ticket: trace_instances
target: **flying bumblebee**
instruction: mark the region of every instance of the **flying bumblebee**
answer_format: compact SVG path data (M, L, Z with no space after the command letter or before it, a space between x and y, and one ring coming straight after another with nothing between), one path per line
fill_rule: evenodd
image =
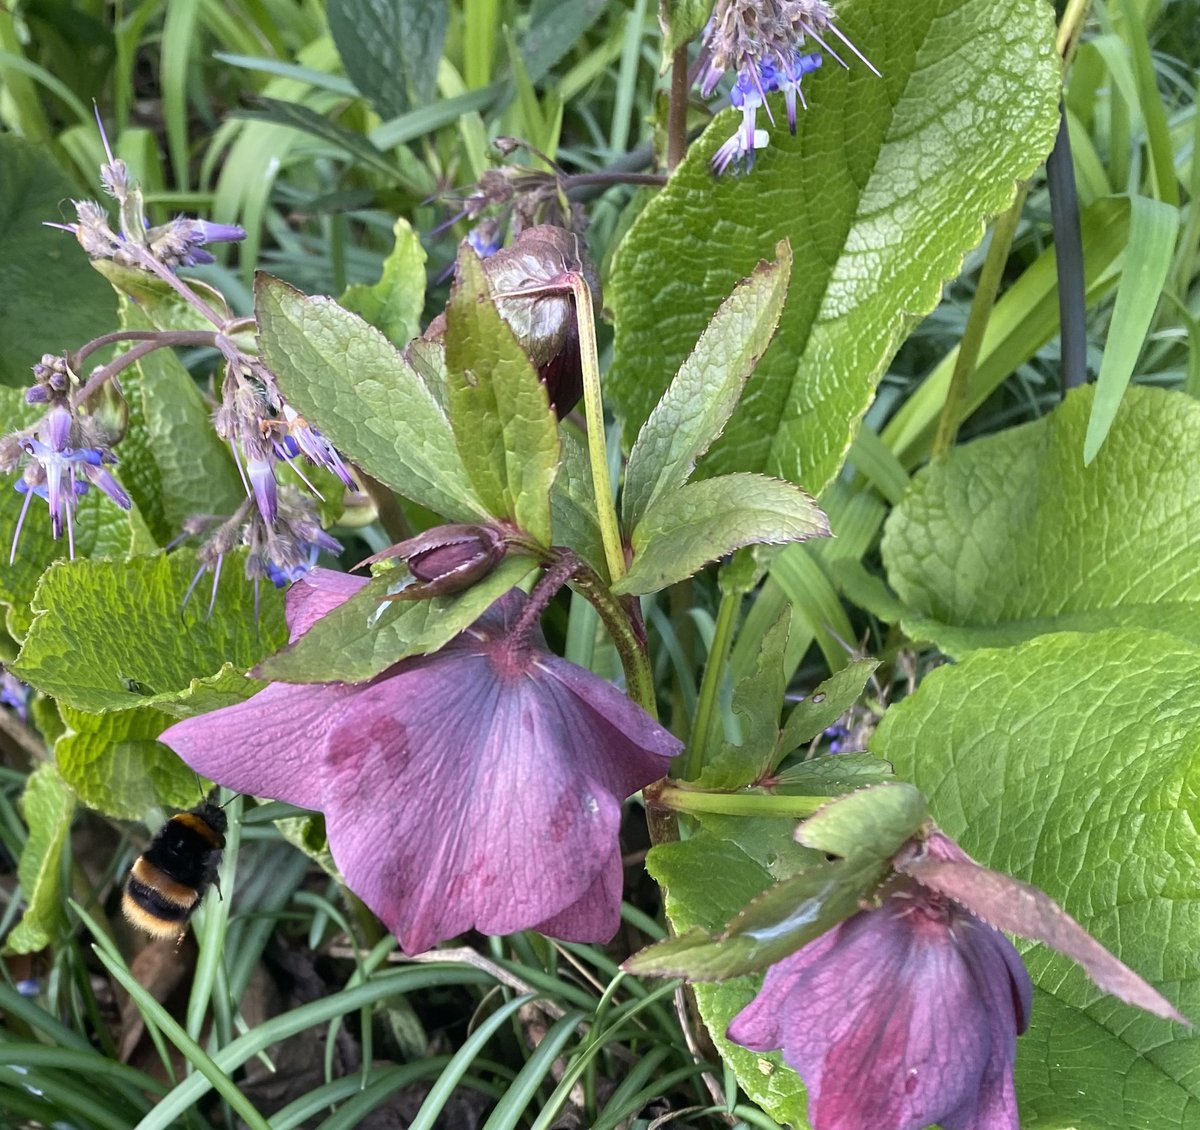
M228 816L210 798L194 808L172 816L157 833L147 849L135 860L127 880L122 900L123 913L133 924L151 934L161 937L183 936L188 921L210 885L218 885L217 872L225 843Z

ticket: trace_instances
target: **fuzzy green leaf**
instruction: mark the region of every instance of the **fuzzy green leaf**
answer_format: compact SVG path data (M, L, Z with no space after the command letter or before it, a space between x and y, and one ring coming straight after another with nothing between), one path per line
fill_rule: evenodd
M451 423L463 461L479 496L493 517L510 520L548 547L551 539L550 491L560 458L557 426L546 391L528 357L493 302L480 259L465 243L457 263L457 278L446 313L446 359L449 375Z
M397 348L403 348L420 333L420 321L425 301L426 277L425 269L426 255L418 236L406 219L398 218L393 226L394 247L384 261L381 279L373 285L356 284L347 288L339 301L342 307L358 315L381 331Z
M341 452L392 489L449 519L471 521L486 517L455 445L448 419L432 392L383 334L327 297L307 297L281 281L260 273L256 280L256 305L262 354L289 402L319 428Z
M785 241L776 248L776 263L759 263L750 277L741 281L722 304L639 433L627 464L622 505L623 522L627 531L635 528L648 509L661 497L683 486L690 478L698 459L713 445L734 410L748 378L771 341L787 292L792 257Z
M1123 625L1161 629L1200 644L1200 529L1195 520L1195 499L1200 496L1200 404L1181 393L1134 385L1128 389L1104 447L1090 466L1083 466L1082 449L1094 395L1092 386L1072 392L1060 407L1043 419L964 446L919 473L903 503L888 517L882 548L890 584L910 611L902 622L910 637L933 640L943 651L957 655L976 647L1009 645L1043 633L1066 630L1096 631Z
M59 708L68 729L54 744L55 759L63 778L84 805L116 819L139 820L153 807L187 808L198 802L197 776L171 750L154 739L176 720L175 716L150 707L122 710L100 715L85 713L64 705Z
M1200 1018L1200 952L1194 944L1200 893L1200 809L1196 777L1200 759L1200 649L1166 633L1126 628L1107 631L1045 635L1008 649L978 652L928 675L917 692L888 711L871 747L928 794L936 821L980 862L1042 888L1126 964L1145 977L1186 1015ZM1019 941L1036 986L1031 1032L1018 1042L1017 1085L1023 1127L1086 1126L1095 1130L1122 1130L1136 1124L1182 1130L1200 1119L1200 1092L1195 1073L1200 1037L1103 996L1073 963L1039 945ZM1119 445L1112 435L1098 462Z
M979 242L986 219L1009 206L1016 182L1032 173L1051 148L1057 128L1061 74L1050 8L1040 0L852 0L838 7L838 25L883 74L879 79L852 57L847 71L830 62L804 80L808 109L800 113L796 137L787 134L781 96L771 95L776 125L749 175L713 177L709 161L742 120L735 110L717 116L660 193L642 212L617 251L608 297L616 329L609 398L631 434L645 420L726 294L781 239L788 238L794 258L792 281L777 333L723 435L701 465L702 474L759 471L800 482L818 496L838 470L879 379L913 319L935 308L944 280L958 273L964 254Z
M0 138L0 291L5 296L0 306L0 384L26 388L34 382L30 370L44 353L61 354L113 329L117 304L110 288L89 268L87 255L69 233L44 227L44 223L74 220L70 200L79 190L50 159L48 146L5 133Z
M193 553L180 551L119 561L82 559L58 563L45 573L34 599L36 616L13 670L23 680L69 707L96 714L151 706L178 719L239 702L262 687L241 674L286 639L282 594L273 588L263 588L256 599L253 587L242 578L240 554L227 559L212 612L208 613L210 586L202 581L185 608L183 598L198 568Z
M63 918L64 897L61 888L61 861L75 808L75 798L53 764L42 764L28 777L22 800L22 813L29 832L18 866L18 878L27 907L20 921L6 938L5 950L14 953L33 953L45 948L54 941Z
M793 484L759 475L742 473L691 483L662 496L646 513L631 535L634 557L629 571L614 587L614 592L625 594L649 594L694 574L706 564L747 544L795 542L829 534L826 517L811 497Z
M261 678L293 683L332 682L358 683L367 681L403 658L436 650L477 619L493 602L516 585L535 567L529 557L513 555L502 560L491 574L464 592L430 599L381 602L407 574L399 570L387 571L372 579L365 587L321 618L297 641L259 665L255 673Z

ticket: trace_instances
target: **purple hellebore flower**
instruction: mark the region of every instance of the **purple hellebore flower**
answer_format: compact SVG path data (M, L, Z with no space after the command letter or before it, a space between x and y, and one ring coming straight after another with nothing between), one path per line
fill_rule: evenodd
M963 906L907 877L897 875L878 907L861 911L770 968L758 996L728 1025L728 1038L757 1052L782 1048L784 1060L802 1076L808 1091L809 1120L815 1130L920 1130L936 1122L946 1130L1017 1130L1018 1116L1012 1075L1016 1038L1028 1025L1033 988L1017 951L1002 933L981 921ZM929 854L962 861L969 858L946 836L936 832L929 842Z
M436 653L402 661L366 685L271 685L247 702L173 725L161 738L196 770L232 788L323 811L331 851L349 886L394 931L406 953L421 952L472 927L496 935L532 928L565 940L606 942L617 930L623 879L617 831L623 798L662 776L681 743L609 683L547 651L540 640L515 629L526 598L514 590ZM287 605L293 640L367 582L318 568L292 586Z

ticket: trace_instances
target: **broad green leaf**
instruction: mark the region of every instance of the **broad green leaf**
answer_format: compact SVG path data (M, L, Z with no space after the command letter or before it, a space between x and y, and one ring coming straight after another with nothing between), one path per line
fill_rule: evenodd
M614 593L645 595L695 574L702 566L743 546L754 543L776 544L829 535L825 515L807 493L790 483L760 475L741 473L690 483L661 497L646 513L632 533L633 561L629 571L614 587Z
M1179 208L1136 195L1131 198L1131 228L1124 266L1105 346L1084 445L1084 462L1090 465L1107 436L1135 367L1170 270L1180 221Z
M852 662L816 687L814 691L794 708L788 717L780 736L778 754L780 759L800 746L811 741L831 725L855 703L862 694L868 680L880 663L874 659L861 659Z
M1200 644L1200 529L1193 514L1200 491L1200 404L1180 393L1133 385L1127 391L1104 448L1089 467L1083 466L1082 447L1094 393L1092 387L1077 389L1048 417L963 446L915 476L911 491L887 521L882 549L889 583L910 611L902 623L911 638L928 639L955 656L976 647L1011 644L1044 633L1066 630L1093 631L1124 625L1163 629Z
M716 117L666 187L643 211L618 249L608 295L616 328L610 399L631 432L644 421L724 297L780 239L789 239L794 260L791 286L777 332L730 423L700 468L707 475L746 470L788 477L817 494L834 478L881 376L912 320L936 306L943 281L957 273L965 253L980 240L984 221L1012 202L1015 182L1029 175L1051 148L1056 133L1061 75L1050 8L1039 0L859 0L839 7L839 26L883 74L881 79L853 59L848 71L830 63L804 81L809 109L800 114L797 137L787 134L782 105L777 103L771 138L749 175L714 178L708 162L741 121L733 110Z
M32 384L31 368L45 353L62 354L116 328L116 302L110 288L90 269L87 255L69 233L44 227L47 222L61 223L75 220L69 199L79 192L52 161L45 147L6 133L0 136L0 291L5 296L0 306L0 385L26 387Z
M373 285L356 284L349 287L341 297L340 304L378 329L398 348L403 348L420 333L420 322L425 300L426 278L425 268L426 256L418 236L405 218L398 218L393 226L394 247L384 261L381 279Z
M422 105L432 97L450 10L442 0L329 0L326 13L331 33L348 76L384 118L396 117L414 105Z
M54 541L45 501L31 497L17 543L14 561L9 562L17 526L27 497L14 490L15 476L0 476L0 606L7 606L6 629L17 640L24 638L33 616L30 606L40 577L51 562L68 557L69 547L67 537ZM121 556L154 548L154 540L137 510L124 511L99 491L93 489L79 499L74 516L74 542L76 556ZM21 390L0 387L0 414L5 428L29 425L41 416L45 408L26 405Z
M748 377L770 343L787 293L792 257L785 241L776 248L776 263L759 263L750 277L741 281L717 311L639 433L627 464L622 505L623 525L632 531L655 501L687 483L698 460L717 439L738 402Z
M209 406L179 358L168 348L145 355L137 364L121 373L121 386L129 407L129 429L117 448L121 480L140 509L157 543L163 545L179 536L187 518L200 514L231 515L242 502L246 493L229 450L212 429ZM153 328L142 305L122 300L121 311L123 327L133 330Z
M339 450L389 487L449 519L471 521L488 516L467 476L446 415L422 379L379 331L326 297L307 297L281 281L259 273L256 282L256 305L262 354L289 402L323 431Z
M65 900L60 881L62 853L66 845L75 808L75 799L54 765L48 763L40 766L29 776L22 799L22 813L29 832L18 866L18 878L26 909L21 919L6 938L5 949L13 953L33 953L45 948L55 940L62 919Z
M170 749L155 740L177 717L151 707L122 710L100 715L85 713L64 705L60 711L68 729L54 744L55 759L63 778L85 806L117 819L140 820L151 807L187 808L198 802L197 776Z
M779 734L779 718L787 688L788 679L784 666L791 616L786 606L763 638L756 668L734 686L731 707L739 725L740 741L725 740L706 760L696 783L698 787L710 789L734 789L757 782L771 767Z
M197 569L194 553L184 550L123 560L80 560L56 563L44 576L34 598L35 619L12 671L22 679L69 707L95 714L150 706L178 718L239 702L262 687L242 674L286 639L282 594L271 587L258 591L242 577L240 553L225 560L217 598L209 615L210 583L203 577L185 608L184 597Z
M333 682L359 683L367 681L403 658L436 650L477 619L496 600L522 580L535 567L532 559L514 554L503 559L489 576L464 592L430 599L381 603L405 574L390 570L372 579L364 588L320 619L297 641L260 664L254 673L262 678L292 683Z
M1106 631L1045 635L1005 650L980 651L928 675L917 692L888 711L871 746L928 795L935 821L981 863L1042 888L1113 952L1192 1018L1200 1017L1200 953L1194 943L1200 894L1200 814L1197 785L1200 749L1200 648L1177 637L1133 627ZM1103 996L1072 962L1036 944L1019 942L1036 985L1031 1032L1018 1042L1017 1087L1023 1126L1033 1130L1082 1125L1092 1130L1121 1130L1137 1124L1183 1130L1200 1118L1200 1086L1196 1074L1198 1036ZM1120 443L1115 434L1097 462Z
M598 574L602 580L608 581L608 571L598 519L591 468L585 446L568 426L560 430L561 460L550 494L554 543L574 549Z
M647 856L647 870L664 890L666 912L677 934L698 930L712 935L738 914L743 907L772 884L769 872L732 841L700 834L684 842L656 845ZM749 1003L761 985L761 976L743 976L718 984L696 984L694 990L701 1017L722 1059L733 1069L746 1094L782 1125L805 1127L806 1096L800 1077L783 1063L779 1053L755 1053L725 1039L725 1029L734 1015Z
M462 460L481 500L493 517L510 519L544 545L551 543L550 489L558 466L559 445L557 424L545 389L524 350L494 304L481 261L465 244L458 258L457 277L446 312L446 361L448 366L451 423Z

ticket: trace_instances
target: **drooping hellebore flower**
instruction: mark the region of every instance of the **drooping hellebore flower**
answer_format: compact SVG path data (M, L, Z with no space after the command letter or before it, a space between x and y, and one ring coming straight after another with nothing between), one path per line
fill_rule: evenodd
M608 682L548 652L535 631L515 630L525 598L514 590L440 651L400 662L365 686L273 684L245 703L185 721L166 730L161 739L197 771L231 788L319 810L325 814L330 849L349 886L395 933L406 953L419 952L473 927L494 935L532 928L567 941L607 941L617 930L623 878L617 831L623 798L662 776L681 743ZM366 582L318 568L296 583L288 593L288 617L293 639Z
M784 1060L803 1077L808 1093L808 1118L814 1130L921 1130L937 1122L945 1130L1017 1130L1018 1120L1013 1078L1016 1038L1028 1025L1033 988L1020 956L1006 937L956 902L907 877L897 875L877 908L861 911L770 968L758 996L729 1024L728 1038L754 1051L782 1050ZM953 842L939 833L931 848L949 858L968 859Z

